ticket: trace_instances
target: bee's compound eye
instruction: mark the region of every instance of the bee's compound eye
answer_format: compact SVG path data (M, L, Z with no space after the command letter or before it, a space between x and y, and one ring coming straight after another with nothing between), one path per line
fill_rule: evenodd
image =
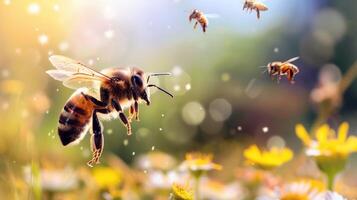
M143 86L143 82L141 78L142 77L140 77L137 75L133 75L132 78L132 83L137 87L142 87Z

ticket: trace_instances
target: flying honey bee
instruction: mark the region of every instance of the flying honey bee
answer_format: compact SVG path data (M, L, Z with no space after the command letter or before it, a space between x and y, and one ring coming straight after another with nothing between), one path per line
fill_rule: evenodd
M194 9L190 15L189 18L190 23L194 18L196 21L194 25L194 30L197 27L198 23L201 25L203 32L206 32L206 29L208 25L208 20L204 13L196 9Z
M91 148L93 155L92 159L87 164L91 166L98 163L103 150L104 141L102 125L98 118L98 114L109 118L118 117L126 127L128 136L131 134L131 123L132 117L139 121L139 103L144 102L150 106L150 93L149 88L154 87L167 94L172 97L170 93L156 85L148 83L151 76L170 75L170 73L152 73L147 74L146 79L143 70L136 68L109 68L98 72L86 66L82 63L60 55L54 55L48 58L56 69L46 71L51 77L62 82L65 86L76 90L67 101L59 117L58 132L61 141L64 146L79 143L91 127ZM99 99L91 94L90 90L99 91ZM129 108L129 116L127 117L124 113L125 108Z
M280 61L270 63L266 66L269 74L272 78L277 75L277 79L278 83L281 79L281 76L286 75L286 76L290 83L294 84L294 78L297 73L299 73L299 69L296 65L292 64L291 63L299 59L299 57L295 57L283 62L278 62Z
M260 17L260 11L264 11L268 10L268 7L262 3L257 1L258 0L245 0L244 7L243 5L243 10L247 9L247 11L250 11L255 10L257 14L257 18L259 19Z

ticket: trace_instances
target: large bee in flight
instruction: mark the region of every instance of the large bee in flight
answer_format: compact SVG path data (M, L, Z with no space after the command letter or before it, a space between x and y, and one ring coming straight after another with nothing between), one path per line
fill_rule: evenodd
M150 95L149 88L154 87L167 94L172 97L170 93L156 85L149 84L150 76L170 75L170 73L152 73L145 76L144 71L138 68L109 68L98 72L79 62L63 56L58 55L54 55L48 58L56 69L45 71L53 78L62 82L65 86L76 90L66 103L59 117L58 134L63 145L74 144L79 143L83 138L88 130L91 128L91 149L93 153L93 157L87 164L91 166L98 163L103 150L104 140L102 126L98 118L98 114L111 117L119 117L127 129L127 134L131 135L131 122L132 118L139 119L139 103L144 102L150 106ZM96 98L94 94L99 93L90 93L90 89L99 90L100 98ZM129 117L124 114L124 108L129 108Z
M271 77L272 79L274 76L278 76L277 77L278 84L281 79L282 76L286 76L289 82L292 84L294 83L294 79L297 73L298 75L299 71L299 68L295 65L291 63L299 59L299 57L295 57L283 62L279 61L272 62L267 65L266 68L266 69Z

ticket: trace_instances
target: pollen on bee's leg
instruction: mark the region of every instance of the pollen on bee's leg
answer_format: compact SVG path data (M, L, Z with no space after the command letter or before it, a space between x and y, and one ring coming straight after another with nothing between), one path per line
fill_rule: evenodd
M127 135L131 135L132 134L132 130L130 125L128 123L127 130Z
M91 160L87 162L87 164L89 167L93 167L93 164L99 164L100 162L99 163L99 158L100 158L102 153L102 149L98 149L94 151L93 152L93 156Z

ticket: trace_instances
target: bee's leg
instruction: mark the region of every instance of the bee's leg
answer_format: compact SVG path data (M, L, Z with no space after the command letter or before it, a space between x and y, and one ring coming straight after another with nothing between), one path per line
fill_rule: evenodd
M198 21L196 21L194 25L194 28L195 30L198 24Z
M290 71L287 71L287 78L291 84L292 84L296 83L294 81L294 72L292 70L288 70Z
M204 24L202 28L203 28L203 32L206 32L207 26L207 24Z
M256 7L257 17L259 20L260 18L260 10L257 8Z
M139 109L138 100L139 100L136 94L133 96L134 100L134 105L132 105L134 110L135 116L136 121L139 121Z
M88 100L92 102L94 104L99 107L105 107L109 104L106 102L104 102L99 100L94 97L87 94L85 94L82 92L81 94Z
M139 108L138 101L136 101L135 100L134 105L135 118L137 121L141 121L139 119Z
M102 132L102 128L96 113L97 111L96 109L93 113L92 122L92 130L93 132L91 138L91 142L92 158L87 164L91 167L94 165L92 164L97 164L99 163L99 159L103 151L104 142L104 138Z
M129 109L129 114L128 118L129 124L131 122L133 117L134 117L134 111L135 113L134 108L134 107L132 104Z
M119 103L118 103L114 100L112 100L112 104L113 106L116 110L117 111L119 112L119 116L121 120L127 128L127 134L130 135L131 135L131 123L130 125L129 121L125 115Z
M279 72L277 75L277 82L279 85L281 78L281 74Z

